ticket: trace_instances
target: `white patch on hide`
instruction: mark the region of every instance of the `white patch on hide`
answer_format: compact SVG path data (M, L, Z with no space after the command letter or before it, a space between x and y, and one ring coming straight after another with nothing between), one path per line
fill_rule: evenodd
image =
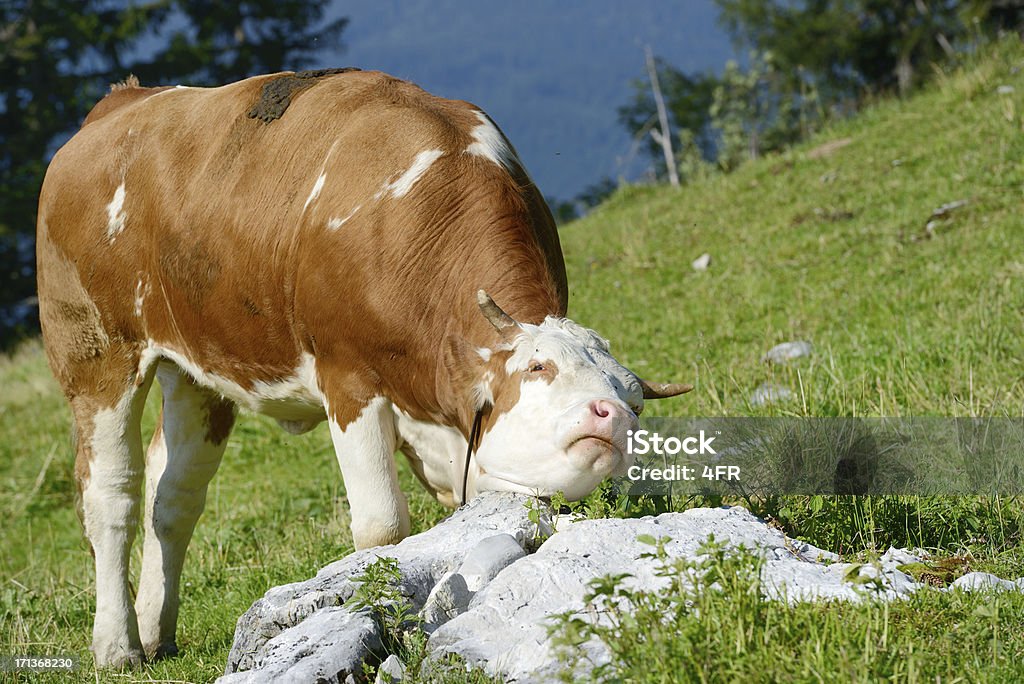
M417 154L411 166L397 179L384 185L374 198L379 199L389 195L394 198L404 197L410 191L414 185L429 169L432 164L445 153L441 149L424 150Z
M323 187L326 178L326 174L322 172L318 177L311 191L304 204L303 211L308 207L310 203L318 197Z
M477 410L487 405L493 405L494 401L492 386L494 375L493 371L487 370L484 374L483 378L473 386L472 390L473 406Z
M140 277L135 288L134 313L137 318L142 318L143 308L146 296L149 294L150 288L149 284L145 282L144 278Z
M465 149L465 153L483 157L511 172L521 165L507 140L487 115L480 111L473 112L480 122L471 132L474 141Z
M358 212L362 205L357 205L348 215L342 218L333 217L329 219L327 226L330 230L336 230L340 228Z
M303 214L310 204L317 199L321 192L325 183L326 177L326 167L336 146L338 141L336 140L328 150L323 162L318 176L311 191L304 204L303 209Z
M383 544L395 543L408 534L410 523L407 503L398 485L396 466L393 455L398 443L391 402L384 397L379 396L370 400L353 422L341 427L327 406L329 426L338 461L341 468L351 512L353 540L357 549Z
M414 469L421 473L429 490L444 504L453 507L461 503L461 491L467 446L467 441L461 432L456 428L428 421L420 421L393 406L397 421L397 429L400 440L399 448L413 463ZM470 498L475 494L475 482L477 470L471 466L467 488Z
M87 537L94 551L96 576L96 606L92 647L97 664L119 663L140 655L134 636L135 617L128 602L129 558L127 547L138 524L139 497L142 474L142 450L138 426L141 410L140 393L145 387L127 390L114 406L98 410L92 416L92 432L89 444L91 455L88 478L82 493L83 520ZM149 376L148 366L141 370L143 383Z
M146 459L146 513L144 517L143 559L135 604L141 640L147 648L174 645L180 572L194 525L205 505L207 485L217 469L227 442L226 437L218 443L209 441L210 393L196 386L172 362L164 361L157 369L163 400L162 429L151 443Z
M281 420L305 421L325 419L324 401L317 382L315 358L304 352L299 366L288 376L272 382L256 381L248 391L236 382L205 370L182 353L150 340L142 358L165 358L174 362L200 385L214 390L245 409Z
M125 183L123 180L115 191L114 195L111 201L107 206L108 221L107 228L107 236L110 244L113 244L117 236L124 230L127 216L123 209L126 198L126 192Z

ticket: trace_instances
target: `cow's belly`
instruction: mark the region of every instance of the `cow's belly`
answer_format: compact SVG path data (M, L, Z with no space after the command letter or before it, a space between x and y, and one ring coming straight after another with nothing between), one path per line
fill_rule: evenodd
M298 433L306 431L326 419L322 396L317 388L314 359L310 354L304 354L301 363L291 373L273 381L258 380L250 383L248 389L236 381L204 368L182 353L151 341L143 354L142 365L145 367L159 359L171 360L198 384L213 390L245 409L274 418L289 432Z

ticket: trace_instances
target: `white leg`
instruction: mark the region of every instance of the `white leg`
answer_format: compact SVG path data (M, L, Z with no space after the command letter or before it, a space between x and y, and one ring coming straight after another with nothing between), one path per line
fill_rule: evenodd
M377 396L365 406L356 419L342 429L329 411L329 426L345 485L351 512L351 526L355 547L359 549L398 542L409 534L410 525L407 501L399 488L394 455L397 440L394 415L389 400Z
M130 550L138 524L139 497L143 466L140 426L141 414L151 378L151 373L139 387L130 388L114 406L95 410L81 407L89 401L85 397L77 399L76 414L77 429L84 429L78 445L80 462L88 463L88 474L82 490L82 513L86 536L93 550L96 575L96 607L92 647L96 665L117 667L127 664L139 664L144 660L135 612L131 603L128 580Z
M177 654L175 637L179 603L179 582L187 548L197 521L204 508L208 484L219 466L234 419L234 406L213 392L197 386L174 365L163 361L157 371L163 395L163 406L161 420L147 453L146 474L146 510L144 518L144 548L138 595L135 603L141 640L147 654L153 658Z

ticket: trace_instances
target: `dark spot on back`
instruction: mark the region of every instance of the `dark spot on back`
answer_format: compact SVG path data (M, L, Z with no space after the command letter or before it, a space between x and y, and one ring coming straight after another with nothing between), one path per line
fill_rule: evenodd
M361 70L354 67L339 68L302 71L276 78L264 84L259 98L248 112L246 116L268 123L281 117L297 94L313 85L321 78L332 75Z

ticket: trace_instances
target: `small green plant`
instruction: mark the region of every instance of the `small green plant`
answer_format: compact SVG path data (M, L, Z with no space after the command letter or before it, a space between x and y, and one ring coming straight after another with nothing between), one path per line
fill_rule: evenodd
M718 163L723 170L732 171L744 161L757 159L770 151L777 151L807 135L809 122L818 108L816 90L794 93L783 75L777 71L772 54L751 52L745 69L731 59L726 65L720 80L714 91L709 114L711 122L721 133Z
M584 519L594 519L636 517L652 511L648 505L652 497L641 497L629 496L619 491L611 480L604 480L587 496L577 501L568 501L562 492L556 492L551 498L551 504L554 511L563 513L567 512ZM666 497L655 497L662 499Z
M380 623L385 652L396 654L406 668L402 681L412 684L419 682L494 682L493 678L477 668L469 669L461 659L451 654L427 666L427 635L422 629L422 619L415 610L409 597L402 592L402 576L398 561L390 557L379 557L354 579L358 584L348 603L353 609L370 611ZM375 668L367 663L363 668L368 680L375 674ZM381 677L386 681L390 681L389 675L385 674Z
M422 621L413 608L410 600L401 590L402 577L398 561L390 557L380 557L368 566L361 574L354 578L358 585L347 604L357 610L368 610L380 621L384 636L385 646L390 653L400 648L405 632L412 628L418 628Z
M538 546L544 542L550 535L550 526L545 520L546 506L539 499L531 498L524 504L527 509L527 515L528 519L534 526L532 542L534 546Z

